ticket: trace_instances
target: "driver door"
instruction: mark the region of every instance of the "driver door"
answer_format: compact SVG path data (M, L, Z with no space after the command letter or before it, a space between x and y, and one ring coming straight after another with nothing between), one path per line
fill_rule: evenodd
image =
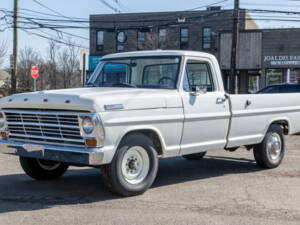
M228 102L225 97L225 94L223 90L220 91L217 85L216 74L213 73L212 66L213 64L207 59L200 60L198 58L187 58L185 62L185 72L183 78L181 95L184 107L184 113L185 117L184 122L184 129L181 144L181 155L189 154L206 151L208 150L224 148L226 143L226 138L230 115Z

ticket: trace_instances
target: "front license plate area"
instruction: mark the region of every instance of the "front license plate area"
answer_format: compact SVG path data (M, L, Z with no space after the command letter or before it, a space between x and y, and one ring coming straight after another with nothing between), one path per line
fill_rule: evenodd
M25 144L24 143L23 148L28 152L33 152L42 151L42 152L44 151L44 147L40 145Z

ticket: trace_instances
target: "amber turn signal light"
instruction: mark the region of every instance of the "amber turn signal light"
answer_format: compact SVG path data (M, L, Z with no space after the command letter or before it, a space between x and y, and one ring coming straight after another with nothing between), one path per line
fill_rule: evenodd
M8 135L7 136L7 132L1 131L1 137L5 139L6 139Z
M97 146L97 142L96 139L92 138L88 138L86 139L85 140L85 144L89 147L96 147Z

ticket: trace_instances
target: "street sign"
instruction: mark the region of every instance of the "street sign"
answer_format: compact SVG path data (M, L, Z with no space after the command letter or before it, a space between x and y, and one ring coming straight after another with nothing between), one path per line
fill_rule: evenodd
M31 70L31 75L33 79L37 79L39 75L39 71L37 66L33 66Z

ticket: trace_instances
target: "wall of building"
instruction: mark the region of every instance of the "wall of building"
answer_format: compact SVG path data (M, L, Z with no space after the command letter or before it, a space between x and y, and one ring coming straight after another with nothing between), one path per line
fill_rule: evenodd
M119 31L124 31L126 35L127 39L124 45L124 51L149 50L160 48L158 41L158 33L160 28L166 28L168 40L164 49L180 49L180 28L189 28L189 42L187 50L207 51L216 55L219 50L219 33L224 30L231 30L233 25L233 10L206 11L196 11L145 13L118 14L94 15L90 15L90 53L92 56L103 55L117 52L117 41L116 36ZM202 49L203 29L205 27L211 28L212 34L212 49ZM101 51L97 51L96 46L96 32L103 29L104 33L104 49ZM147 40L144 46L138 46L137 36L139 31L144 28L148 29L147 36ZM242 10L241 13L241 29L246 29L246 24L245 18L246 16L246 12Z
M300 44L299 40L300 34L300 29L267 29L263 30L240 31L239 41L238 62L237 68L238 70L239 88L240 93L248 93L251 89L257 90L269 85L284 83L300 83ZM230 71L231 47L232 33L225 33L220 34L220 55L219 59L221 67L225 75ZM250 87L254 83L256 87Z
M238 59L238 63L237 68L242 70L245 69L260 69L262 61L262 31L256 31L254 32L240 32L239 37ZM222 33L220 36L220 55L219 59L221 67L221 69L225 70L229 70L231 67L231 60L232 38L232 33Z

